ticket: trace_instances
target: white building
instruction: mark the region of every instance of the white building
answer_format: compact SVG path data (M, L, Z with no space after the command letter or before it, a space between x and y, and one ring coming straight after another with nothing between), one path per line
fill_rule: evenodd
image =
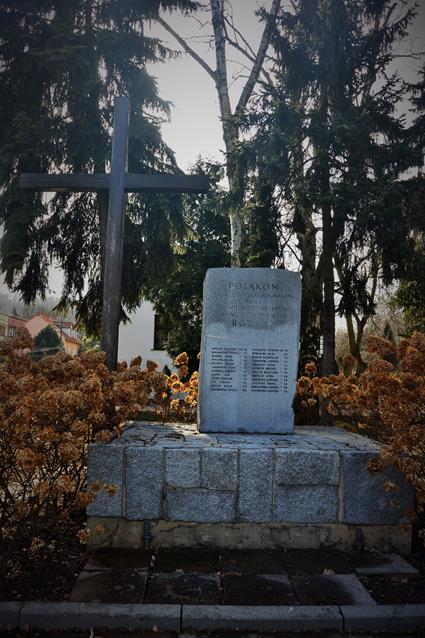
M129 364L132 358L139 355L142 356L142 368L148 359L157 362L161 371L166 364L171 370L173 367L173 362L171 357L163 350L159 349L161 341L164 335L163 328L157 315L155 315L153 307L150 302L144 301L138 309L130 315L131 323L121 324L119 334L118 357L118 361L127 361Z

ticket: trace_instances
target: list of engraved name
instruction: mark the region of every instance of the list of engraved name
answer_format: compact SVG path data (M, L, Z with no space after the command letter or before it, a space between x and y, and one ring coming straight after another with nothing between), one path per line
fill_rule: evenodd
M288 350L284 348L236 347L219 347L211 347L209 364L210 373L210 390L222 392L256 392L271 393L288 392Z

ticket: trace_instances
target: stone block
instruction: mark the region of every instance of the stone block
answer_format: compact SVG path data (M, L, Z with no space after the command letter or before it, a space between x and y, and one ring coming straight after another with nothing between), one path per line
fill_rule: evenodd
M161 518L162 514L162 505L164 485L163 450L159 448L152 448L130 447L126 449L125 460L126 502L126 518L133 520L147 520Z
M274 521L285 523L326 523L336 522L338 511L338 488L334 486L322 485L324 486L281 486L277 487L275 498L275 502Z
M208 489L229 490L236 490L237 486L237 459L238 453L236 449L214 448L202 450L202 486Z
M301 604L306 605L369 605L376 606L375 602L359 579L353 574L339 574L325 575L301 575L293 577L292 582L298 598Z
M200 454L199 449L184 448L166 449L166 482L169 486L182 488L199 487L201 483L200 468Z
M167 518L172 521L209 522L213 523L228 522L234 522L236 519L236 493L230 492L206 489L176 489L168 488L166 492Z
M98 492L94 501L87 506L87 515L92 516L119 517L123 516L123 459L124 447L104 444L93 444L89 446L88 457L88 473L87 482L89 490L91 485L99 480L102 485L112 485L116 490L115 494L109 495L103 488Z
M54 631L71 630L114 629L127 630L131 627L133 629L154 629L180 631L180 625L181 605L117 604L56 602L25 602L20 615L20 629L31 627L35 630L50 630Z
M239 490L238 513L238 520L250 522L267 522L271 521L272 511L273 489L273 458L271 449L245 449L240 451L239 470Z
M293 418L292 401L295 390L297 373L301 294L301 279L299 273L269 268L214 268L208 270L205 278L203 300L202 355L200 371L199 423L202 432L237 432L258 433L262 432L289 433L293 432Z
M403 575L408 575L419 574L419 571L397 553L388 553L382 554L374 553L368 554L362 553L351 558L351 562L357 574L362 576Z
M267 631L285 632L328 631L343 631L343 620L337 606L300 606L294 605L286 606L273 606L221 605L183 605L182 616L182 631L247 631L263 633Z
M414 509L413 502L413 489L406 482L400 473L393 468L388 468L382 472L371 474L367 469L370 459L374 457L374 453L360 452L343 452L344 500L344 522L355 524L397 524L405 520L405 511ZM397 486L396 490L389 492L385 490L385 481L391 481Z
M331 452L311 450L298 450L276 449L275 476L275 480L277 484L291 485L338 485L339 481L339 454L336 452Z
M386 604L373 607L360 605L361 606L352 605L340 607L344 620L344 626L346 631L386 632L383 635L401 632L406 633L414 631L420 631L425 629L425 605L417 604L402 604L394 605Z

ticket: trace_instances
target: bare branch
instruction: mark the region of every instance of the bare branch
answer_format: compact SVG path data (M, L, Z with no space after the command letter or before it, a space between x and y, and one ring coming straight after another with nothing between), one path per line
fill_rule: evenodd
M167 32L171 34L182 47L186 53L187 53L209 74L212 79L216 82L216 73L187 43L165 20L158 16L156 20Z
M226 119L232 112L228 89L227 66L225 47L226 43L225 36L225 26L223 16L224 9L220 0L210 0L211 14L215 40L215 48L217 69L216 72L216 84L219 98L220 110L223 121L224 130L226 128ZM226 139L226 130L223 131Z
M227 41L231 46L237 50L253 63L255 63L255 57L252 55L237 42L233 40L227 35ZM262 67L261 72L270 86L273 86L273 82L271 77L269 73Z
M236 42L237 42L238 35L252 56L253 61L255 58L255 53L251 46L244 36L243 35L235 26L233 20L233 15L231 19L227 18L229 17L224 16L224 20L231 28L234 34ZM226 36L228 35L226 30Z
M240 113L246 106L251 96L261 71L264 60L270 41L272 27L281 4L281 0L273 0L269 15L268 15L257 53L250 75L245 85L236 108L236 114Z

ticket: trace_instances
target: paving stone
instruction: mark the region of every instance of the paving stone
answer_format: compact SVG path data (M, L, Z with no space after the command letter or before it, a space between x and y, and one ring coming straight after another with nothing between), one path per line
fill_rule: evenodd
M116 548L105 547L97 549L85 566L85 570L99 571L109 569L148 569L151 563L153 551L149 550L136 549Z
M157 434L158 426L151 424L143 423L139 422L127 426L124 430L119 438L123 440L129 441L138 438L147 442L152 440Z
M268 574L270 575L243 575L225 574L223 577L224 605L245 605L249 606L262 605L296 605L298 602L291 583L286 575Z
M389 574L393 575L400 574L419 574L418 570L409 563L397 553L363 553L350 556L350 561L358 574L363 575L384 575Z
M297 575L322 575L325 570L331 570L336 574L340 574L353 573L353 569L344 554L340 551L328 548L312 549L307 548L301 549L285 549L283 562L285 567L290 576Z
M200 475L200 455L198 449L171 449L166 451L166 484L173 487L200 487L201 482Z
M87 514L90 516L119 517L123 516L123 447L101 444L93 444L89 446L88 457L88 473L87 482L89 489L92 484L99 481L104 485L111 485L115 487L116 491L114 495L109 495L103 488L98 492L94 501L87 506Z
M317 631L343 631L343 619L338 607L309 607L292 605L288 606L235 606L229 605L223 606L203 605L199 606L183 605L182 614L182 631L223 631L227 630L242 631L246 630L251 631L299 632L312 630Z
M214 550L190 548L158 548L153 565L154 572L173 572L177 570L182 570L186 572L210 572L217 573L220 568L219 554L218 550Z
M237 459L238 453L236 449L210 448L202 450L202 486L209 489L237 490Z
M221 603L221 594L219 577L215 574L187 573L158 574L156 573L149 578L147 590L145 596L145 602L150 603L177 603L200 604L216 604Z
M240 450L239 469L239 484L238 519L242 521L253 522L267 522L271 521L272 509L272 494L273 462L271 450Z
M307 435L299 434L286 434L284 435L270 435L270 440L271 444L277 446L281 445L286 446L293 448L308 450L311 446L311 436Z
M302 605L353 605L357 604L364 605L376 605L375 601L371 597L358 578L352 574L342 574L338 575L326 575L294 576L292 580L296 593Z
M277 484L294 485L338 485L339 481L339 454L335 452L331 452L307 450L296 450L276 449L275 479Z
M413 490L405 481L400 473L393 468L389 468L382 472L372 474L367 470L368 462L375 455L361 452L343 452L344 489L344 522L356 524L397 524L403 521L406 510L413 510ZM389 480L399 486L396 491L386 492L384 485ZM398 507L392 507L392 501L398 501Z
M343 606L340 608L344 619L344 626L346 631L373 631L386 632L382 635L389 636L388 632L403 632L420 631L425 629L425 605L378 605L372 608L367 606Z
M69 596L69 602L89 602L112 603L142 603L147 579L147 572L139 570L110 569L112 570L90 571L82 571Z
M227 445L235 445L237 446L246 444L251 445L259 446L264 445L270 445L271 441L270 435L255 434L251 434L223 433L222 434L218 433L216 436L218 442Z
M202 489L178 489L168 488L166 491L166 497L167 515L169 520L179 521L200 522L234 522L236 519L236 494L232 492Z
M224 573L245 574L281 574L285 573L284 567L281 554L278 550L238 550L223 550L221 553L221 568Z
M123 604L77 603L25 602L20 615L20 628L28 631L28 627L37 630L92 630L96 628L101 629L148 629L180 631L181 605L149 605L141 604L127 605Z
M336 522L338 513L338 488L335 486L279 486L276 491L276 495L274 516L274 520L278 522L293 523L317 523Z
M133 520L147 520L161 518L162 514L163 482L163 454L162 450L151 448L135 448L131 447L126 449L126 470L125 474L126 480L126 518Z

